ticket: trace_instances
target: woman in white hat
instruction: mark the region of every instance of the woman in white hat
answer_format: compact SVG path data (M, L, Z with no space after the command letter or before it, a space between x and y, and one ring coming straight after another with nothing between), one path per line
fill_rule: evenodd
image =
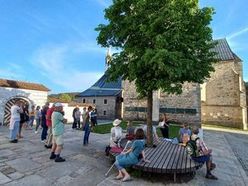
M121 120L117 119L113 121L113 126L115 126L111 128L111 131L110 144L111 147L115 147L118 146L119 143L122 137L122 128L119 126L121 122Z

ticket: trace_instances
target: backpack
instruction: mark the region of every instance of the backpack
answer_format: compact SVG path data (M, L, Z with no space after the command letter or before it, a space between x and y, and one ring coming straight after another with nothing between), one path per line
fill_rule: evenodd
M190 139L186 144L186 150L188 154L192 157L196 157L199 156L199 152L197 148L196 141L200 138L198 137L194 140L193 141L190 137Z

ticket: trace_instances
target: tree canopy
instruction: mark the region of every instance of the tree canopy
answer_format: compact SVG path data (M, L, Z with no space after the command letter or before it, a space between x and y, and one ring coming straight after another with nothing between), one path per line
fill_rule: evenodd
M160 89L165 92L170 93L182 93L182 83L189 82L202 83L205 79L209 77L210 71L214 71L212 63L216 61L214 57L215 53L211 50L215 44L212 39L212 30L209 23L212 19L213 9L208 7L200 8L197 0L113 0L113 4L105 10L105 17L109 22L106 24L100 24L96 29L99 33L97 40L98 44L104 47L113 47L119 49L119 53L114 53L110 62L110 68L106 71L112 81L120 76L131 81L135 81L138 93L142 96L147 96L151 98L151 92Z

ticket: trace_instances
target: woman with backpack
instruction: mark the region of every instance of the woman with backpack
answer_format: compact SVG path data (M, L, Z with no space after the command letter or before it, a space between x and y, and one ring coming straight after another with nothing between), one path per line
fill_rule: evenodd
M212 149L208 149L208 148L202 139L198 136L199 132L199 129L198 128L194 128L192 131L193 135L191 137L190 141L188 141L186 148L186 149L188 153L195 162L202 163L202 164L206 163L207 172L205 177L208 179L212 179L216 180L219 179L210 172L217 166L212 162Z

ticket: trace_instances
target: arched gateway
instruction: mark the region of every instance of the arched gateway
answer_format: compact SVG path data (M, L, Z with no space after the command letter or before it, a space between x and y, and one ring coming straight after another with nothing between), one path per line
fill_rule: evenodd
M26 82L16 81L12 80L0 79L0 125L6 125L9 123L10 119L10 112L11 106L16 102L14 101L19 100L24 103L29 105L30 108L32 105L39 106L37 105L42 106L46 103L49 89L44 86L44 85Z
M8 124L10 122L11 112L11 108L15 103L17 100L21 101L22 103L26 105L30 105L30 102L26 100L28 99L22 98L17 98L19 97L11 99L5 104L4 115L4 124Z

